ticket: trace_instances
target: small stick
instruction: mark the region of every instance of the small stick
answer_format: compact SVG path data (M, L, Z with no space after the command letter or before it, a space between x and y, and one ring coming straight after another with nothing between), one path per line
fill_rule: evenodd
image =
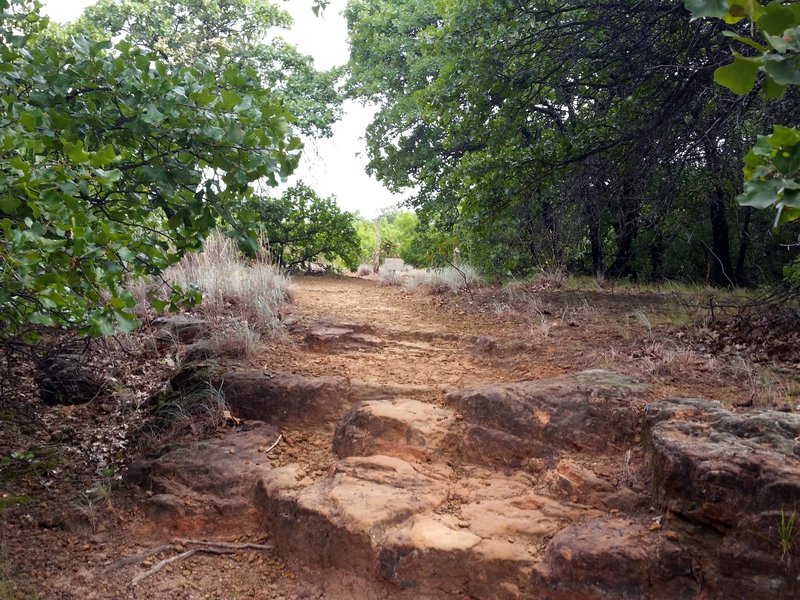
M282 434L279 434L278 438L276 440L270 447L266 449L265 454L267 454L277 446L283 438Z
M215 541L208 541L180 538L174 540L174 544L191 544L214 548L218 548L234 550L242 550L246 549L261 550L272 550L273 546L253 543L235 543Z
M132 581L132 585L136 585L146 578L156 573L166 566L173 563L190 557L199 552L204 552L214 554L229 554L235 551L227 549L205 548L195 548L169 558L162 560L147 571L136 576Z
M123 558L103 569L102 573L105 574L131 564L137 563L151 556L159 554L173 549L173 545L169 544L166 544L147 550L138 554Z

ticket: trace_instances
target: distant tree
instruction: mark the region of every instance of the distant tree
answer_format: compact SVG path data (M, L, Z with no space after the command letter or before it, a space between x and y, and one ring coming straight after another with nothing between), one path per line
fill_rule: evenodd
M322 198L304 183L298 183L276 198L253 198L247 203L248 219L260 232L275 263L289 270L295 270L301 267L310 268L313 261L341 259L350 270L357 268L359 256L359 242L355 227L355 215L340 210L333 197Z

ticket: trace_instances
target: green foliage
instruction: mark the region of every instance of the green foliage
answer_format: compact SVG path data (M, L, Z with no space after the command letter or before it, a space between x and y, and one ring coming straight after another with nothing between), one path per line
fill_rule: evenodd
M722 286L747 281L747 272L772 275L774 270L756 249L778 249L777 240L755 240L748 230L762 219L733 203L743 186L738 162L759 131L768 107L760 96L743 103L713 82L712 74L729 51L719 22L693 21L683 7L667 0L517 1L352 0L346 10L351 42L348 93L378 103L379 109L367 130L369 169L393 191L411 190L411 203L423 222L419 235L435 234L433 243L460 247L466 260L486 272L507 276L564 268L625 278L677 276L705 279ZM745 74L723 72L719 76L742 88L753 73L750 48L741 58ZM783 100L768 109L776 115L795 115L790 89Z
M381 214L379 224L381 247L381 257L400 257L407 263L420 267L430 266L432 257L430 240L425 239L423 229L416 213L408 211L388 210ZM375 253L375 220L360 219L356 224L357 234L359 242L359 262L371 263L374 259Z
M312 136L331 136L331 124L340 117L341 100L335 86L341 74L339 69L323 72L315 70L312 57L304 55L277 35L281 29L291 25L290 15L267 0L101 0L88 8L80 19L66 28L66 33L85 35L99 40L123 36L127 43L158 54L162 60L187 66L207 57L219 57L219 72L231 67L248 68L257 72L263 86L272 90L274 99L281 101L289 113L295 117L297 127L302 133Z
M220 221L232 220L232 209L250 190L250 183L261 179L274 186L292 172L298 161L300 142L291 135L288 115L279 101L262 87L253 68L226 67L211 55L187 67L168 63L124 40L115 44L78 37L65 41L41 34L47 23L29 2L0 0L0 52L3 60L0 75L0 170L0 316L5 335L23 333L30 324L71 327L89 335L105 334L134 327L133 298L119 286L125 278L159 274L188 251L199 249L205 236ZM185 296L176 292L174 303Z
M750 36L731 30L723 32L730 38L744 45L751 55L747 56L734 52L734 62L716 69L714 80L737 94L748 94L760 79L760 88L766 98L781 98L789 85L800 85L800 4L773 0L764 6L755 0L686 0L686 7L696 17L719 17L732 26L746 19L751 25ZM800 129L776 125L771 135L759 136L756 144L744 159L745 190L737 199L741 205L763 209L771 207L776 210L775 226L800 218Z
M333 197L323 198L302 182L288 189L278 198L252 198L247 205L247 220L261 233L275 263L284 268L291 270L303 265L310 267L311 262L323 259L330 261L339 258L348 268L353 269L357 266L359 257L359 244L355 226L355 217L350 213L344 212L337 206Z

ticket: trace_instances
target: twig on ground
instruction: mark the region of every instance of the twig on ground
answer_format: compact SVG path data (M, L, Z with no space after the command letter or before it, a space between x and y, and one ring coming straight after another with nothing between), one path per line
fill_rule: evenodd
M135 555L129 556L121 559L103 569L102 573L105 574L129 565L137 563L147 558L173 549L173 544L165 544Z
M216 541L195 540L191 539L179 538L172 541L176 544L191 545L199 545L207 547L224 549L239 550L251 549L256 550L272 550L273 546L253 543L235 543Z
M239 550L270 550L274 548L269 545L253 543L235 543L219 541L211 541L180 538L173 540L172 544L165 544L132 556L126 557L105 568L101 573L105 574L128 565L136 563L155 555L173 550L179 545L195 545L200 547L190 549L168 558L161 560L148 570L136 576L132 581L132 585L136 585L146 578L156 573L168 565L188 558L199 552L213 554L231 554Z
M215 554L231 554L236 551L232 549L218 548L205 547L207 548L197 548L185 551L179 554L163 560L156 564L149 570L136 576L132 581L132 585L136 585L146 578L156 573L165 567L171 564L188 558L199 552Z

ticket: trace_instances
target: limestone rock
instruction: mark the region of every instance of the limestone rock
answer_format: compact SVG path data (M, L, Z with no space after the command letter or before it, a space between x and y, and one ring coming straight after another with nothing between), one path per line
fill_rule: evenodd
M340 422L334 435L333 450L340 457L384 454L411 460L430 460L439 458L451 448L456 434L452 429L456 425L455 415L449 410L428 403L405 398L390 400L367 401L357 404Z
M557 455L560 450L603 450L610 444L630 444L639 428L638 406L640 397L645 388L626 377L605 371L594 370L563 377L501 385L484 386L448 393L445 401L463 416L472 427L466 438L463 450L474 461L488 463L498 462L512 466L520 466L524 458Z
M657 497L674 511L722 530L735 526L742 516L789 507L794 511L800 495L800 415L776 412L767 412L751 415L740 415L719 409L706 413L698 413L693 420L669 420L660 422L652 428L650 439L653 471Z

